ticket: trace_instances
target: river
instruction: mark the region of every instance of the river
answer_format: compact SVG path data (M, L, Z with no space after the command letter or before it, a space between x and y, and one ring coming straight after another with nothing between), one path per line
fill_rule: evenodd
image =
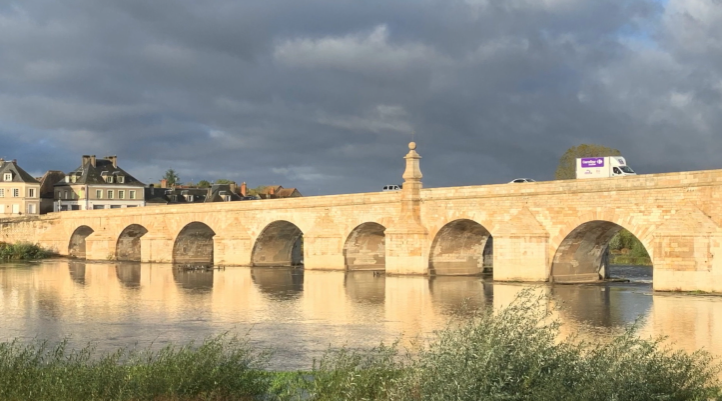
M271 368L288 369L306 368L330 346L368 347L400 339L403 345L416 338L427 338L451 318L474 308L498 307L507 304L524 288L552 295L553 303L562 305L558 316L563 324L563 334L581 332L582 336L606 338L638 320L642 337L666 335L675 347L691 351L704 348L722 357L722 297L652 292L652 268L646 267L613 266L610 275L628 277L632 282L597 285L563 285L498 283L479 277L386 277L367 272L329 272L279 268L231 268L209 271L180 271L167 264L103 263L53 259L36 263L0 263L0 339L29 341L35 338L57 340L68 337L72 346L79 347L93 341L100 350L111 350L122 346L159 348L168 343L185 343L226 332L247 335L253 347L274 349Z

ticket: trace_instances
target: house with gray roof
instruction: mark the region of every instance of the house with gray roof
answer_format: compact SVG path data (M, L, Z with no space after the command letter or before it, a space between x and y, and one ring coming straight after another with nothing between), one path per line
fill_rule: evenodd
M108 156L102 159L97 159L95 155L83 155L81 166L68 173L63 180L54 185L54 211L109 209L145 206L144 184L118 166L117 156Z
M40 211L40 184L35 178L19 167L16 160L6 161L0 158L0 218L15 217L26 215L38 215Z

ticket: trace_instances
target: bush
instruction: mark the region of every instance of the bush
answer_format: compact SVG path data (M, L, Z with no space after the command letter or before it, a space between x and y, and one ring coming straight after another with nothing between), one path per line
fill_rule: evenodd
M265 393L268 387L268 375L260 369L267 355L250 351L246 343L234 337L219 336L205 341L196 348L193 343L178 347L170 345L157 352L145 351L139 352L123 349L97 357L92 345L76 351L67 351L67 340L51 347L47 342L37 342L25 345L14 342L0 344L0 400L198 400L245 399Z
M50 256L50 252L37 244L22 242L11 244L4 242L0 242L0 260L34 260L46 258Z

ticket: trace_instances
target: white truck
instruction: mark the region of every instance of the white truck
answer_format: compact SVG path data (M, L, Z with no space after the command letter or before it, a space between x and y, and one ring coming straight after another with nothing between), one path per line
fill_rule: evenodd
M576 179L599 178L606 178L620 176L637 175L627 164L623 156L603 156L601 157L588 157L576 159Z

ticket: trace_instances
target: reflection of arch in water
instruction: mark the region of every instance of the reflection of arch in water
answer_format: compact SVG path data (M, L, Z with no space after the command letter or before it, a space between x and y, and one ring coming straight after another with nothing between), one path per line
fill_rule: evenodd
M94 232L94 229L84 225L77 228L73 233L71 237L68 249L68 255L75 258L84 259L86 258L86 238Z
M253 267L251 270L251 277L253 282L259 289L262 293L266 294L271 298L280 300L293 299L300 297L303 291L304 285L304 273L303 269L283 268Z
M120 261L141 261L141 237L149 231L144 227L137 224L132 224L125 228L118 238L116 250L116 259Z
M385 237L384 233L386 228L378 223L368 222L360 225L353 230L345 242L343 251L346 268L348 270L385 270Z
M440 276L434 276L429 278L429 287L431 298L433 303L438 305L449 314L472 312L492 304L493 300L493 284L484 281L477 277L462 277Z
M203 223L197 222L193 222L186 225L178 235L175 241L173 251L173 263L180 264L194 264L213 265L213 251L214 245L213 238L216 234L210 227Z
M551 281L558 282L586 282L597 281L605 277L607 249L610 241L623 227L617 224L606 221L596 220L581 224L567 235L556 250L551 267Z
M85 279L86 262L80 262L70 261L68 267L71 280L79 284L84 285L86 284Z
M303 232L295 225L287 221L277 221L266 226L257 239L253 249L252 258L252 266L301 266L303 258Z
M187 290L192 290L195 292L209 292L213 289L214 275L214 270L210 269L189 269L173 268L173 279L180 288Z
M624 327L635 322L638 318L647 316L651 312L653 298L646 293L638 290L633 287L612 287L604 285L554 285L551 290L552 297L561 303L560 314L566 319L600 328L607 328Z
M128 288L136 288L140 287L141 275L141 263L126 262L124 263L117 263L115 267L116 272L116 276L121 284Z
M348 298L355 302L371 304L384 304L385 300L385 289L386 279L384 275L374 274L374 272L362 271L347 271L344 277L344 287Z
M493 243L490 232L480 224L468 219L459 219L451 222L442 227L436 235L432 244L430 256L430 273L437 275L474 275L481 274L485 267L492 268Z

